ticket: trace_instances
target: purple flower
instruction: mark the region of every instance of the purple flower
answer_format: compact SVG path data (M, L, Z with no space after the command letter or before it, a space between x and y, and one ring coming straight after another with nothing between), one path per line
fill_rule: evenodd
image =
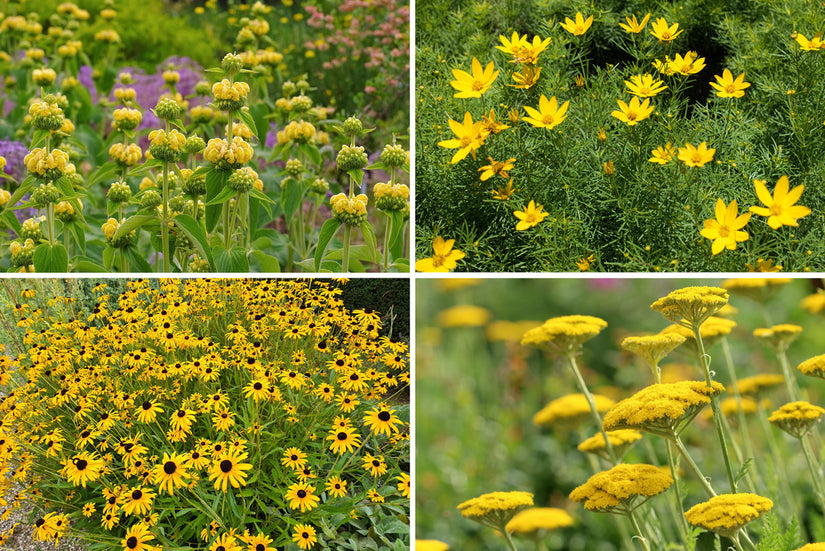
M4 169L5 173L12 176L17 182L21 182L25 178L26 168L24 162L24 158L29 152L28 148L22 142L7 140L0 141L0 155L6 159L6 165Z

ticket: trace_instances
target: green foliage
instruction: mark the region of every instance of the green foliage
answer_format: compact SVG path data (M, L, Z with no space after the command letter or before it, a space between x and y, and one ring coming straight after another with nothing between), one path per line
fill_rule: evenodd
M678 3L601 1L596 4L564 0L488 2L464 0L449 3L423 2L417 20L416 158L417 258L430 257L433 237L456 238L455 248L468 253L457 269L471 271L576 271L578 261L589 259L590 269L608 271L745 271L762 257L790 271L822 269L825 253L825 192L820 184L825 177L825 108L820 100L825 91L821 75L825 62L821 52L803 52L793 37L796 30L811 37L819 27L825 8L802 0L779 3L694 0ZM716 199L737 200L740 214L760 203L752 180L766 180L770 191L781 175L787 175L792 186L805 185L800 204L813 210L793 227L771 228L756 214L745 228L750 240L712 256L710 241L699 234L705 220L713 218ZM553 39L538 61L542 71L537 84L527 90L514 88L511 75L519 70L509 55L496 49L501 34L509 40L512 33ZM650 100L656 109L651 117L631 127L610 115L619 100L629 101L623 80L648 72L670 87ZM478 122L491 111L510 128L488 136L478 151L455 164L449 162L455 151L437 144L455 137L447 121L462 121L466 111ZM468 70L474 56L485 66L492 61L500 74L482 98L454 98L452 69ZM541 95L571 102L566 120L551 130L508 120L508 111L524 116L524 106L537 107ZM669 142L678 148L703 142L716 149L713 161L698 169L675 160L663 166L649 162L651 151ZM707 67L690 77L660 75L650 61L692 50L706 59ZM507 183L499 175L481 183L478 171L489 160L517 159L510 173L515 191L509 201L495 200L491 192ZM726 69L752 83L742 98L718 98L709 84ZM514 211L521 210L532 199L550 215L535 228L516 232ZM659 16L685 30L671 45L659 44L648 31ZM593 26L581 37L574 37L558 25L577 11L594 16ZM626 33L619 27L631 13L640 18L650 11L651 21L639 36ZM609 176L602 165L612 161L615 173Z
M389 336L389 329L392 328L392 336L396 340L408 340L410 335L409 325L410 315L410 291L408 281L390 278L355 278L349 280L346 284L341 286L343 303L351 310L370 308L378 312L382 315L383 334ZM392 316L391 323L388 316Z

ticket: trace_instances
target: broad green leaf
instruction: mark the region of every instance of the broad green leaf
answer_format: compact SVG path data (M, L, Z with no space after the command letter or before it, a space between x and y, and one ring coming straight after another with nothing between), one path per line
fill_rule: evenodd
M311 144L299 144L299 150L308 156L312 162L316 165L320 166L323 160L321 154L319 150L315 145Z
M128 218L119 226L112 239L115 240L127 234L133 230L136 230L141 227L152 222L158 223L157 215L139 214Z
M315 271L319 271L327 246L334 235L342 224L341 222L334 218L329 218L323 225L320 231L317 245L314 257L314 261Z
M45 243L35 247L35 249L32 263L38 273L61 272L68 272L68 255L65 247L60 243L52 245Z
M263 252L258 250L253 250L251 253L252 257L258 262L262 272L267 273L278 273L282 271L278 259Z
M301 203L305 192L308 187L308 183L300 182L293 180L286 180L281 183L282 188L281 195L281 205L288 225Z
M237 195L237 192L227 185L217 196L206 202L206 207L213 205L219 205L228 201Z
M211 250L208 243L207 237L200 223L190 216L185 214L181 214L175 217L174 222L178 228L182 231L195 246L202 258L207 260L212 271L215 271L215 265Z
M22 228L20 223L15 213L11 210L6 210L0 215L0 219L4 222L5 226L11 229L19 236Z
M257 135L258 133L257 127L252 115L248 110L244 109L237 109L234 113L252 132L253 134Z
M378 262L378 253L376 237L373 229L371 225L368 221L365 221L359 226L365 240L366 245L371 254L371 262Z
M230 175L230 171L213 169L206 174L206 195L205 200L207 203L219 195L225 187ZM206 228L209 233L215 228L220 217L221 209L221 205L206 205Z
M346 171L355 182L356 187L360 189L362 182L364 173L363 170L357 169Z
M135 247L130 246L122 249L130 263L130 271L147 272L153 272L152 268L144 257L138 253Z
M403 258L407 233L407 226L404 214L400 211L390 211L389 215L392 225L389 242L390 253L394 259Z
M109 271L104 266L100 265L88 260L82 260L75 263L73 267L73 271L80 273L100 273Z
M31 175L24 180L11 197L7 203L8 208L15 206L25 194L29 193L36 181Z

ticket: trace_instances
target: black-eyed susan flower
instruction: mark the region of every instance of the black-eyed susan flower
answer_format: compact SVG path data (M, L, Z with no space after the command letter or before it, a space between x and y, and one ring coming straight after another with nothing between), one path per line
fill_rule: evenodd
M394 477L398 482L396 487L403 497L410 497L410 477L408 473L403 473L398 476Z
M329 495L333 497L344 497L347 492L347 481L341 479L339 476L335 475L330 477L325 484L325 488Z
M213 424L218 431L224 432L229 430L235 424L234 417L234 413L227 410L220 410L213 413L212 418Z
M187 486L186 480L190 477L186 470L186 464L188 456L184 454L175 454L170 456L168 453L164 453L162 462L155 467L153 480L158 486L161 492L165 491L172 495L175 489Z
M307 454L296 447L288 447L284 452L281 459L282 465L293 470L298 470L304 467L307 462Z
M237 538L234 534L234 529L229 533L222 534L209 546L209 551L245 551L239 543Z
M369 427L372 432L389 436L393 433L398 431L397 424L401 423L400 419L394 415L395 410L385 407L381 407L370 410L364 417L364 422Z
M459 69L451 69L455 80L451 81L451 86L458 91L454 96L458 98L478 98L488 91L499 74L499 70L494 70L494 63L490 62L484 69L480 62L474 57L472 61L472 74Z
M519 220L516 225L516 231L523 231L538 225L540 223L549 215L549 212L544 212L542 204L537 205L532 199L523 211L519 210L514 211L514 216Z
M188 432L194 422L196 415L195 411L188 409L182 408L175 411L170 418L170 424L173 429Z
M714 256L726 249L734 251L737 247L737 243L749 240L749 234L744 229L751 217L751 213L739 214L737 200L732 200L727 206L721 198L717 200L714 218L704 220L704 227L699 233L704 237L713 241L711 251Z
M129 528L121 541L121 545L125 551L150 551L153 547L147 543L154 539L154 536L147 526L142 523L138 523Z
M768 511L773 507L773 503L770 499L751 493L739 493L735 494L722 494L711 498L707 501L696 505L685 512L685 517L689 523L727 537L732 537L743 527Z
M373 489L368 490L367 495L371 502L376 503L384 503L385 501L384 496L378 492L376 488L371 488Z
M228 484L235 488L246 485L246 479L247 475L245 471L252 469L252 464L242 462L247 458L249 454L239 451L232 451L221 454L216 457L211 466L210 471L209 480L214 482L215 491L219 489L226 493Z
M316 508L320 502L320 498L316 495L314 495L315 487L305 482L300 482L290 486L284 496L288 501L290 509L298 509L303 512Z
M93 451L92 453L82 453L64 462L64 466L61 472L74 486L82 485L85 489L87 482L97 480L101 475L105 468L106 462L99 458Z
M384 459L383 455L374 456L367 452L362 459L362 465L365 470L370 473L370 475L377 478L377 477L381 476L387 472L387 465Z
M627 124L629 126L633 126L646 119L653 113L654 108L650 103L649 98L640 103L639 98L635 95L628 104L618 99L619 109L611 112L612 116Z
M310 549L318 542L315 528L307 524L297 524L293 532L292 541L296 543L301 549L306 550Z
M417 260L415 266L416 271L425 272L448 272L457 266L457 261L465 257L465 253L459 250L453 248L455 241L454 239L445 240L440 236L436 236L433 241L432 245L433 249L433 256L429 258L425 258Z
M811 214L811 209L801 205L796 205L804 190L804 185L795 186L790 192L788 176L782 175L777 182L773 195L768 191L764 181L755 179L754 183L757 195L764 206L753 206L749 208L750 212L767 217L767 223L773 229L780 229L783 225L790 226L798 226L797 220Z
M154 422L158 414L162 414L163 410L162 406L155 400L145 400L138 409L138 422L147 424Z
M340 455L346 452L352 453L355 447L360 445L360 436L351 428L339 428L331 430L326 439L331 441L329 448L332 451Z
M276 548L270 546L274 540L270 537L260 532L255 535L250 535L240 536L240 538L247 546L246 551L277 551Z
M152 490L139 486L126 492L123 497L122 509L127 516L142 516L148 513L152 509L152 505L155 494Z
M569 101L565 101L563 104L559 105L555 95L548 100L546 96L542 94L539 100L539 106L538 110L529 106L523 106L529 116L523 119L534 127L541 128L552 129L561 123L566 119L566 115L569 105Z

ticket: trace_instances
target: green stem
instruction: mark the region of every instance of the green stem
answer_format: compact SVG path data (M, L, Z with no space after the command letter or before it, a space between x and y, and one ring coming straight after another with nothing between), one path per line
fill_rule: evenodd
M351 229L350 225L345 223L342 256L342 271L345 273L349 271L349 257L350 249Z
M727 447L723 423L722 413L719 407L719 402L717 394L711 394L711 403L715 428L721 447L731 493L736 493L736 484L732 466ZM698 350L699 360L704 372L707 386L712 388L712 379L706 354L700 331L700 326L692 323L692 327Z
M803 435L799 440L800 440L805 457L811 476L814 487L814 490L822 510L825 511L825 493L823 493L822 474L817 466L817 462L810 444L806 438L807 435Z
M568 364L576 380L581 391L584 395L590 407L592 417L604 439L606 448L611 459L614 465L618 464L618 459L616 454L603 427L603 422L596 406L594 397L590 392L578 368L574 353L571 352L567 354Z
M389 240L392 230L392 217L388 215L387 218L387 224L385 230L383 251L382 270L385 273L388 269L389 245Z
M171 272L171 264L169 254L169 230L168 226L169 214L169 162L165 161L163 167L162 198L161 235L162 241L163 271L167 273Z
M777 350L777 358L781 366L785 380L788 393L791 401L797 401L801 400L800 396L801 394L795 378L793 376L787 356L784 350Z
M677 509L679 517L678 523L680 534L686 544L689 531L689 527L685 518L681 491L679 483L678 469L672 448L673 444L670 440L665 440L668 462L674 483L673 484L675 500L677 504Z
M726 337L722 337L721 342L724 356L729 375L734 396L737 403L737 413L740 436L743 442L747 456L755 460L755 454L747 427L746 420L742 404L742 398L738 386L738 381L735 371L729 343Z
M56 242L55 237L56 230L55 229L55 224L54 203L50 202L47 205L47 216L49 239L49 244L53 246Z
M702 485L709 497L714 497L717 495L699 468L690 455L679 436L674 434L672 440L677 449L686 461L696 477Z
M643 533L639 524L636 518L635 511L631 509L627 511L627 515L629 518L639 540L646 551L650 551L650 546L647 539Z
M503 525L500 529L500 530L503 534L508 547L511 551L517 551L517 550L510 534Z

